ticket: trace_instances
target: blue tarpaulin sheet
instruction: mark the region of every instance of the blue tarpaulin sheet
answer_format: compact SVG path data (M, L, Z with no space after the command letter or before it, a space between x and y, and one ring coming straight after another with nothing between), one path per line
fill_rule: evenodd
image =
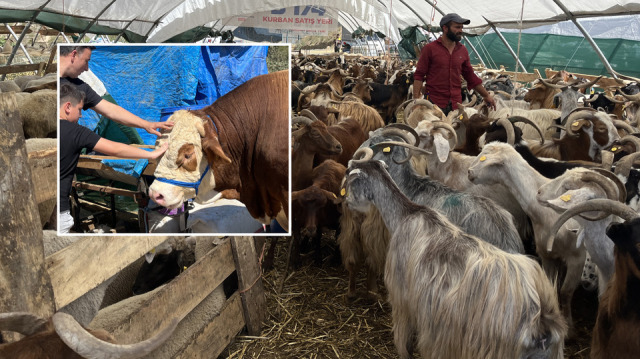
M119 106L146 120L154 122L160 121L163 109L174 107L178 108L193 105L208 105L252 77L267 73L266 59L268 46L221 46L99 46L92 52L89 68L104 84L108 93ZM79 123L95 131L100 118L96 112L90 110L84 111ZM154 145L156 136L141 129L136 129L145 144ZM139 176L132 165L130 170L125 170L125 166L119 165L115 168L130 175Z

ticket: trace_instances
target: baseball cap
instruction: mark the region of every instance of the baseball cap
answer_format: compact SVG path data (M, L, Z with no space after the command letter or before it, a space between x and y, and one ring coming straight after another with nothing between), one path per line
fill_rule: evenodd
M451 21L462 24L467 25L470 23L470 19L465 19L459 16L458 14L454 13L451 13L444 15L440 21L440 25L441 27Z

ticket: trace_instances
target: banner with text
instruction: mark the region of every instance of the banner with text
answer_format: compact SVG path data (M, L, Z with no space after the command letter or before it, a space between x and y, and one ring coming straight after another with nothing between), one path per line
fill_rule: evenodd
M226 25L273 29L277 32L288 32L293 34L316 35L327 36L331 30L336 29L340 24L329 15L325 8L317 6L297 6L279 9L275 9L270 11L252 14L251 16L236 16Z

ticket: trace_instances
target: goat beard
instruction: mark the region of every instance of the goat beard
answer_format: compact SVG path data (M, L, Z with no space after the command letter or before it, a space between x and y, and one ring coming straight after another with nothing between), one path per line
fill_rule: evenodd
M462 38L462 36L461 35L457 35L455 34L451 31L447 31L446 36L448 39L454 42L460 42Z

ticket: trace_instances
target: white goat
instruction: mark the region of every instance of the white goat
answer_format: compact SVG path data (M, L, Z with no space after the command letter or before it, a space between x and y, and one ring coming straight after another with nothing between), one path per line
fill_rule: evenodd
M524 256L506 253L462 231L437 212L427 207L415 204L403 195L385 169L385 165L377 161L352 160L345 184L347 205L356 211L366 211L372 205L378 208L387 227L392 234L386 261L385 280L392 309L394 342L401 359L409 358L413 348L414 334L417 340L417 348L422 358L459 358L463 359L494 358L562 358L566 325L560 313L555 292L552 285L536 262Z
M546 248L547 240L551 236L550 229L559 216L553 209L541 205L536 199L538 188L551 181L540 174L527 163L513 147L507 144L495 142L486 145L468 169L468 177L472 182L485 185L502 184L509 189L531 220L533 226L535 243L537 252L541 259L543 268L551 280L556 280L562 266L566 266L566 275L562 283L560 291L560 303L571 330L572 323L571 310L571 300L574 292L579 284L585 259L585 250L583 245L576 246L576 235L565 227L560 230L552 249Z

